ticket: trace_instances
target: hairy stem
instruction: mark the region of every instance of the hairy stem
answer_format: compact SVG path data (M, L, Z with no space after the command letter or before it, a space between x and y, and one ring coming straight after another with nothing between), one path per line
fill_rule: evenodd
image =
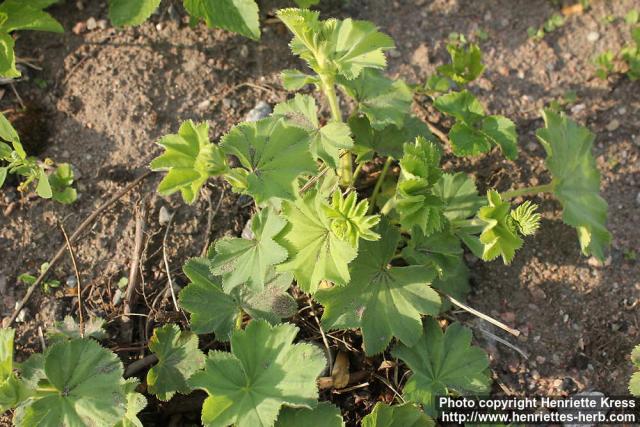
M533 195L546 192L552 192L554 188L553 183L529 187L525 187L520 189L515 190L511 190L500 194L501 198L506 200L520 196L529 195Z
M343 122L342 115L335 89L335 83L333 77L329 77L325 75L320 75L321 81L321 88L328 101L333 121ZM351 155L348 151L345 155L341 156L338 168L337 173L340 178L340 184L346 187L350 186L353 180L353 168Z
M243 321L244 311L243 312L242 308L239 308L238 316L236 320L235 327L236 330L241 330Z
M383 168L378 178L374 187L372 195L370 196L368 213L371 213L375 205L376 199L380 191L383 182L388 172L388 170L393 160L392 156L388 156L384 164Z

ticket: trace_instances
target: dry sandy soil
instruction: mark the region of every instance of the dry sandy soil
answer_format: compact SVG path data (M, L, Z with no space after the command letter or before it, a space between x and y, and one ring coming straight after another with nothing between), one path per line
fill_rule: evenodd
M496 393L558 395L593 390L614 394L624 394L631 368L627 357L633 345L640 342L637 305L640 289L640 205L640 85L617 73L606 81L594 78L593 56L607 49L618 50L629 38L629 28L622 18L638 1L593 1L589 11L568 17L565 25L536 42L527 37L527 27L540 25L561 7L548 1L356 0L324 2L323 16L354 17L373 21L396 39L398 49L390 55L390 74L417 84L448 58L445 48L448 34L455 31L472 38L481 30L489 35L481 44L487 71L471 88L491 113L507 115L517 124L522 154L516 163L507 161L496 152L477 160L446 159L446 169L463 169L476 177L481 190L547 183L542 150L533 133L541 126L540 108L574 90L578 99L566 108L573 118L588 126L597 136L594 151L602 176L602 192L610 207L609 227L614 237L608 261L603 265L581 255L574 230L562 224L558 203L547 197L537 199L544 211L541 232L530 238L509 267L497 262L485 264L469 256L473 289L467 303L524 332L517 339L459 312L453 315L475 326L477 342L491 354ZM288 50L289 34L272 18L279 1L262 2L263 39L258 43L221 31L186 26L182 9L163 2L159 13L141 27L118 31L106 23L106 2L84 1L80 9L73 0L50 9L67 30L63 35L22 33L17 43L18 56L34 58L44 70L27 72L29 77L15 86L29 108L26 114L12 113L31 152L75 165L80 199L70 207L18 194L12 186L2 188L0 200L0 317L9 316L26 286L15 281L20 272L34 272L64 243L59 224L71 231L102 202L145 171L150 160L161 152L154 142L164 134L173 133L184 119L208 120L215 141L261 100L272 105L286 98L278 77L280 70L300 65ZM163 293L167 278L160 249L165 227L158 222L161 206L176 213L167 245L171 269L179 285L185 285L180 269L185 259L200 253L207 242L226 234L239 234L251 210L219 182L212 182L198 202L188 207L177 197L161 198L153 192L160 177L154 175L117 202L75 245L83 288L82 299L86 312L107 318L111 339L106 343L127 362L143 354L150 329L157 323L180 319ZM138 321L134 342L119 342L117 333L123 308L116 298L118 279L128 276L130 258L134 252L135 210L144 203L148 208L144 258L145 295L140 297L137 311L151 316ZM17 330L19 358L40 350L37 329L76 311L76 291L64 286L50 294L35 293ZM377 399L388 399L390 392L374 379L371 385L346 394L324 394L341 406L351 424ZM197 420L197 412L175 415L175 406L153 402L144 412L146 425L163 425L171 413L178 424ZM67 259L56 267L53 277L73 285L72 265ZM522 351L527 357L481 334L480 328L488 329ZM20 105L6 86L0 108L15 111ZM94 17L104 28L70 30ZM443 130L449 125L430 109L428 119ZM208 216L220 202L210 235L206 236ZM378 361L359 360L363 367Z

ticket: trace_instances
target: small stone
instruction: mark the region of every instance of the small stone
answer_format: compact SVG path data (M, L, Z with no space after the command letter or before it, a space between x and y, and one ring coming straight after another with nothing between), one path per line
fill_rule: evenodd
M398 58L402 56L401 52L397 49L391 49L393 50L389 51L389 56L393 58Z
M534 142L529 142L526 146L527 150L532 152L536 150L538 148L538 144Z
M232 100L231 100L228 98L223 98L221 102L222 102L223 107L226 109L228 109L232 107Z
M171 215L168 209L164 206L163 205L160 209L159 214L159 218L158 220L160 225L165 225L169 222Z
M578 113L582 111L586 108L585 104L581 103L579 104L577 104L572 107L571 108L571 112L574 114Z
M202 101L197 105L197 109L201 110L205 110L209 108L211 104L211 101L207 99L207 100Z
M79 35L83 33L87 30L87 26L85 22L78 22L73 26L72 31L74 34Z
M84 5L82 1L78 0L77 2L76 0L76 8L80 11L84 10Z
M536 362L541 365L542 363L543 365L546 361L546 358L542 356L536 356Z
M249 49L247 45L242 45L239 50L239 55L243 58L248 58L249 54Z
M97 21L97 24L99 28L104 30L108 28L108 21L104 19L102 19Z
M627 111L625 107L620 107L617 111L617 112L619 115L623 115L626 114Z
M156 27L155 25L157 31L161 31L163 28L163 27L162 23L158 23L157 25L156 23Z
M491 21L493 19L491 11L487 11L484 15L483 20L489 22L487 21Z
M611 132L612 132L619 128L620 124L619 120L615 119L613 119L607 124L606 129Z
M266 117L272 113L272 109L270 105L263 101L258 101L254 108L248 112L245 117L245 121L254 122L262 119Z
M599 33L592 31L593 32L589 32L587 36L587 40L592 43L593 43L599 39L600 37Z
M640 207L640 192L638 192L635 199L636 205Z
M77 286L77 278L73 275L72 275L68 277L67 278L65 282L66 286L70 288L76 288Z
M519 70L517 73L517 77L520 79L524 79L525 78L525 74L523 70Z
M94 17L90 17L86 22L86 28L90 31L95 30L97 27L97 22L95 18Z
M70 154L68 150L64 150L61 154L61 157L64 158L69 158Z
M26 321L26 320L29 315L29 309L26 307L22 308L16 317L15 321L18 323L22 323ZM19 305L19 301L16 301L15 309L17 309Z
M114 294L112 303L114 307L120 304L122 300L122 293L121 289L117 289L115 293Z

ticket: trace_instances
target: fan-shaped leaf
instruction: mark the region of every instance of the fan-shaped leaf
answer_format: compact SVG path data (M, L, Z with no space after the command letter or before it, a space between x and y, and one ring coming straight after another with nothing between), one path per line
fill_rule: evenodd
M486 355L480 348L471 346L472 335L470 330L457 323L450 325L444 334L434 318L426 318L424 326L424 332L419 340L414 346L409 346L404 343L399 344L391 353L405 362L412 371L412 375L404 386L403 394L406 400L422 404L429 415L435 416L436 397L446 395L452 392L460 395L485 393L489 391L490 379L485 373L489 363Z
M298 127L287 125L284 119L267 118L256 122L246 122L238 125L222 138L221 148L229 155L236 156L248 173L246 177L246 192L250 194L258 204L262 203L273 197L291 200L295 199L296 189L295 182L297 177L303 173L312 173L317 169L308 148L308 132Z
M280 409L283 405L312 409L317 405L317 393L316 379L324 367L326 362L320 349L310 344L292 344L299 330L291 324L272 326L266 322L257 320L250 322L245 331L236 331L231 338L231 353L212 351L208 355L204 370L193 375L189 382L192 387L206 391L208 396L204 403L202 411L202 421L205 426L225 426L233 424L239 427L270 427L274 425Z
M310 426L333 427L344 427L344 422L340 410L335 406L328 402L320 402L317 407L313 409L295 408L285 407L281 410L275 425L277 427L291 427Z
M259 13L259 8L254 0L184 0L184 6L187 11L192 17L192 22L196 22L201 19L205 21L207 26L220 28L237 33L249 38L256 40L260 38Z
M331 227L331 219L327 217L323 208L324 202L322 197L316 191L310 191L294 203L286 201L283 205L283 213L289 224L283 233L281 242L287 249L290 255L290 260L277 266L277 271L292 271L299 285L304 291L312 293L316 291L321 280L328 280L339 285L346 285L350 280L348 265L357 255L357 251L353 246L336 236Z
M362 423L362 427L431 427L435 426L435 422L413 405L408 403L401 405L388 405L381 403L377 403L372 412L363 418Z
M133 378L125 381L123 386L127 401L127 409L124 417L120 422L115 425L115 427L143 427L142 423L137 416L139 412L146 407L147 401L144 395L135 391L137 386L139 385L139 380Z
M399 230L384 220L379 226L377 232L382 236L380 240L375 242L365 241L361 243L359 254L350 269L352 280L348 286L319 290L314 297L326 308L321 321L328 329L356 328L361 327L366 354L376 354L384 350L394 336L407 343L414 344L420 337L422 330L420 318L421 314L437 315L441 302L437 293L428 286L435 276L434 270L423 266L389 267L389 263L394 255L400 236Z
M158 363L150 369L147 375L148 392L155 394L161 400L169 400L177 392L187 395L191 390L187 382L191 375L202 367L204 363L204 355L198 348L198 337L192 331L181 331L177 325L169 324L155 330L149 342L149 348L158 358Z
M158 7L160 3L160 0L109 0L109 17L114 26L132 26L139 25L146 21Z
M565 116L546 109L543 114L546 127L538 130L536 135L541 142L547 154L546 165L553 177L553 192L563 206L563 221L577 230L582 252L586 255L592 255L601 260L604 260L604 252L611 240L611 235L606 227L607 213L607 202L599 195L600 185L600 175L591 152L594 136L588 129L579 125Z
M510 215L511 207L510 203L502 201L500 194L492 189L487 192L488 205L479 209L478 217L486 224L480 236L480 241L484 246L482 260L489 261L501 256L505 264L509 264L515 255L515 252L522 246L523 241L519 236Z

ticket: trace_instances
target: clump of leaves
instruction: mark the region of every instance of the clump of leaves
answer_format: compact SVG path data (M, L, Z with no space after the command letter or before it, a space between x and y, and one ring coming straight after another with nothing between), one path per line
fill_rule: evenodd
M64 31L61 25L43 9L57 2L57 0L43 0L33 1L11 0L4 0L0 6L0 76L10 78L20 77L21 73L16 67L16 56L14 50L15 42L12 33L18 30L27 30L44 31L60 33Z
M18 191L26 191L35 186L36 193L43 198L52 198L60 203L67 204L73 203L77 198L77 191L71 187L73 183L73 172L70 165L65 163L59 165L51 174L47 174L46 169L50 169L54 162L50 158L41 163L37 158L27 155L16 131L4 115L0 113L0 166L0 188L4 183L9 173L25 177L18 187Z
M52 289L59 288L61 284L59 280L55 279L47 279L42 282L43 291L46 293L50 293ZM28 285L32 285L37 281L37 277L31 274L27 273L21 273L17 278L18 281ZM40 274L48 270L50 264L46 262L40 265Z
M166 195L180 190L186 202L194 202L207 178L225 179L236 193L252 198L255 211L242 237L223 237L213 244L206 257L190 260L183 268L191 283L180 292L180 304L191 316L193 333L215 333L217 341L231 342L231 352L210 351L203 370L179 372L180 384L208 392L201 417L204 425L281 425L310 423L322 414L340 426L334 407L318 404L314 381L326 362L317 348L304 343L293 344L298 329L280 321L293 315L297 307L288 290L295 283L295 295L324 305L321 321L326 330L361 329L364 352L371 356L386 351L395 339L393 354L408 366L412 374L402 391L408 406L379 406L362 422L366 425L429 425L433 422L414 403L435 417L434 395L483 394L489 390L488 359L481 350L471 345L471 331L455 323L443 332L436 318L447 308L444 297L464 298L469 289L464 247L486 261L500 257L509 264L526 239L539 229L541 215L531 199L516 203L512 199L548 192L561 202L564 222L576 228L583 253L602 258L611 237L605 227L607 208L599 193L600 178L591 151L594 135L561 113L545 110L545 127L536 133L547 153L546 164L553 178L550 183L502 192L490 187L483 198L470 175L442 171L442 154L447 149L411 111L414 94L425 95L439 111L455 119L446 142L457 156L477 156L497 146L508 160L518 157L516 125L504 116L487 115L479 100L465 87L483 71L480 49L461 40L450 46L451 63L439 68L437 76L420 89L384 76L385 52L395 44L368 21L320 19L318 12L288 8L277 13L293 35L291 50L306 62L308 69L283 71L283 85L294 92L310 84L327 99L328 111L320 110L314 96L298 94L275 106L274 113L260 121L234 125L217 144L209 142L205 124L184 123L179 133L160 140L166 152L152 163L155 169L168 171L158 190ZM192 335L183 345L172 344L163 352L170 356L189 345L189 353L199 354ZM370 186L358 179L364 169L377 178ZM169 327L170 343L188 332ZM158 374L152 387L166 387ZM339 92L352 102L339 103ZM165 392L180 391L181 387L171 386ZM354 108L343 112L343 104Z
M554 14L546 20L543 25L537 28L535 27L530 27L526 30L529 37L537 41L542 40L545 35L555 31L561 27L565 24L565 20L563 16L559 14Z
M596 76L601 79L606 80L610 74L614 71L614 65L613 63L615 56L613 52L609 50L600 54L594 59L594 63L596 66Z
M637 397L640 397L640 344L633 349L630 357L635 371L632 375L629 384L629 393Z
M624 60L628 67L627 76L632 80L640 79L640 26L637 26L631 29L631 36L633 43L626 46L620 51L620 57Z

